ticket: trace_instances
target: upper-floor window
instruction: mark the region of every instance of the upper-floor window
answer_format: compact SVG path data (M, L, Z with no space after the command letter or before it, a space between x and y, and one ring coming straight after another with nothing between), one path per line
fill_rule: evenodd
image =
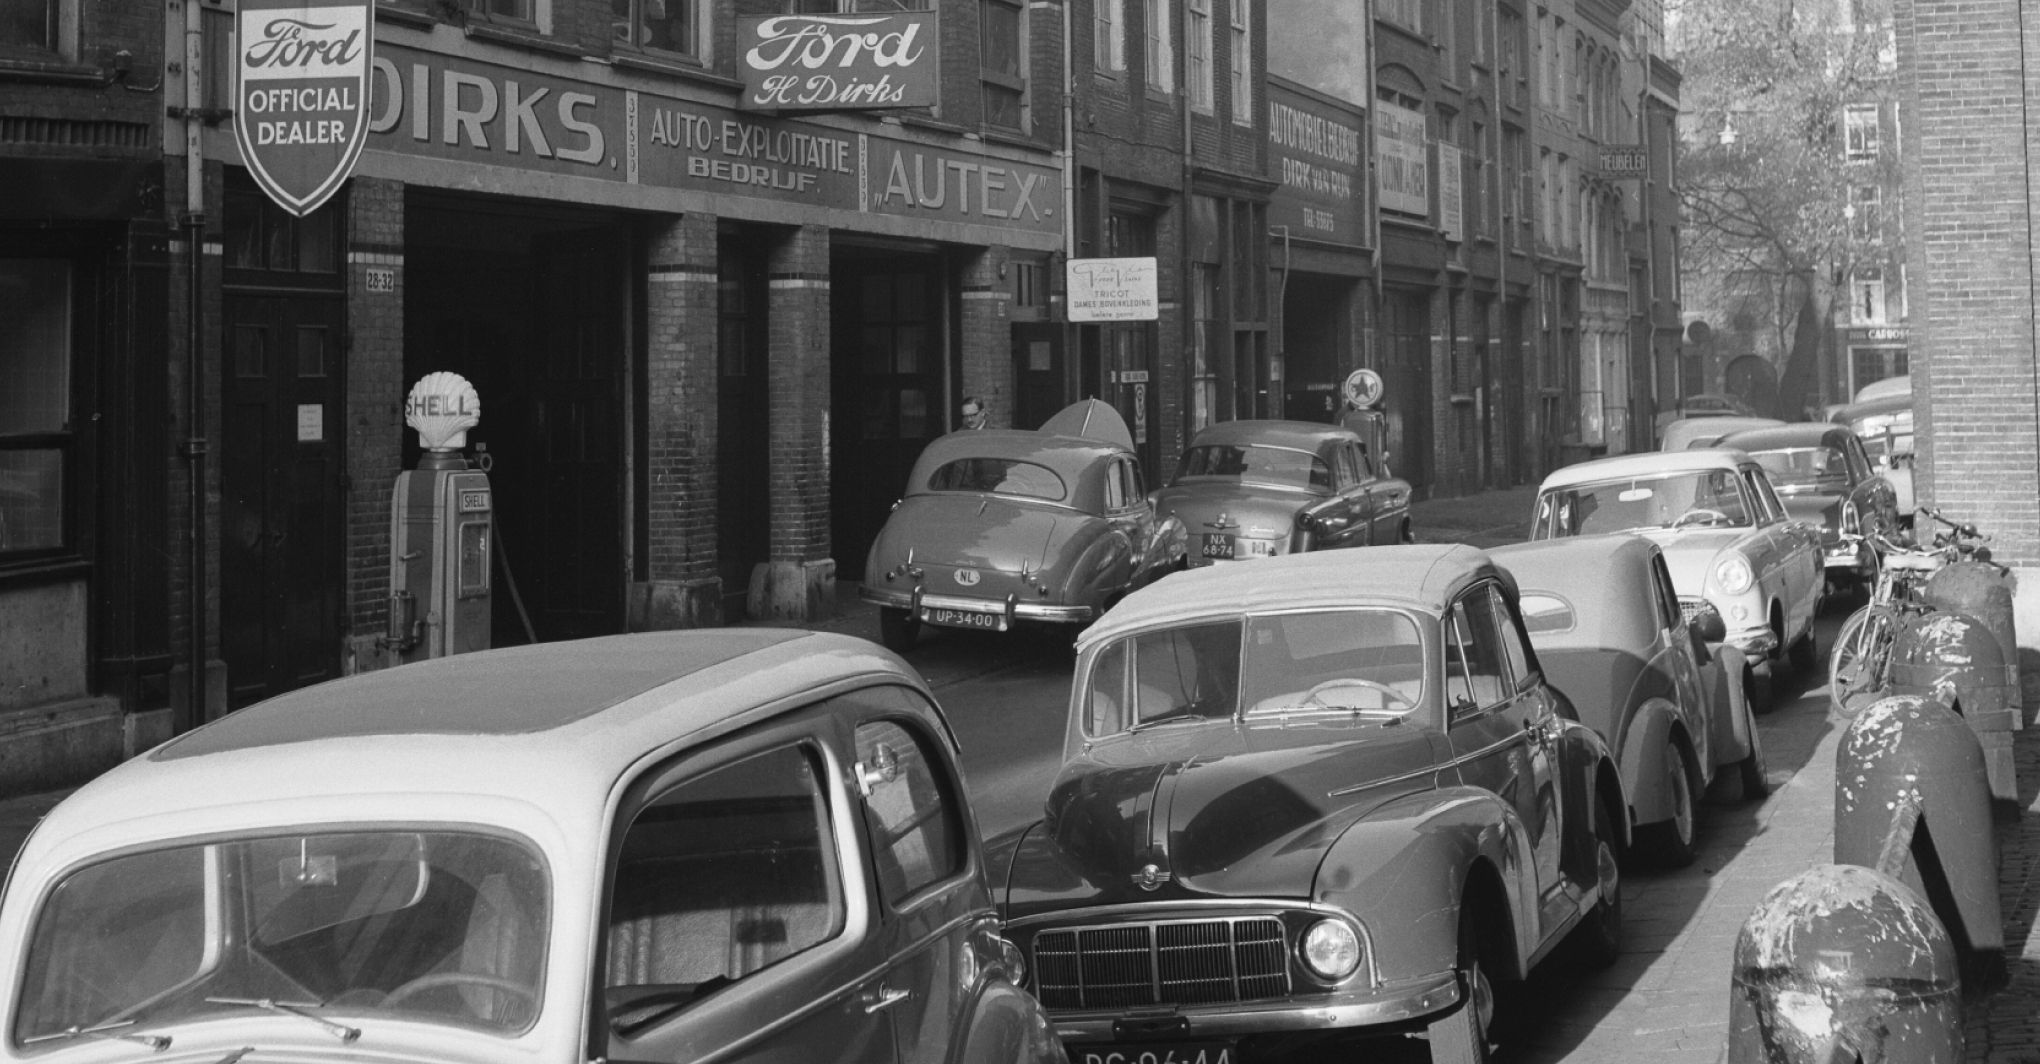
M1251 24L1253 0L1230 0L1230 59L1232 98L1231 102L1233 121L1238 124L1253 125L1255 98L1253 90Z
M1094 65L1099 76L1114 77L1125 70L1124 0L1094 0Z
M55 55L65 54L65 25L66 3L62 0L4 0L0 5L0 58L17 58L48 59Z
M1874 242L1882 239L1881 188L1875 185L1860 185L1852 188L1849 214L1852 234L1858 240Z
M1023 7L1019 0L981 0L980 16L981 36L981 76L984 92L984 120L986 125L1014 130L1026 129L1026 61L1027 47Z
M1874 104L1850 104L1845 107L1844 118L1846 157L1852 160L1875 159L1879 152L1880 143L1879 128L1879 108Z
M1851 320L1857 324L1881 324L1887 322L1885 283L1882 270L1877 268L1865 268L1855 271L1851 286Z
M1174 41L1172 19L1173 4L1166 0L1145 0L1145 54L1147 86L1164 93L1174 90Z
M611 0L612 34L617 44L654 51L706 59L706 26L707 0Z
M1427 0L1378 0L1376 13L1377 17L1394 23L1414 32L1422 33L1424 29L1424 10Z
M0 560L24 552L48 551L66 546L70 538L67 499L74 445L72 406L73 337L73 266L68 260L39 258L0 258L0 379L8 383L0 392Z
M492 22L503 22L536 26L539 22L539 6L542 0L468 0L470 14Z
M1191 105L1197 110L1209 113L1212 109L1214 90L1212 53L1213 49L1212 0L1189 0L1188 15L1186 26L1186 79Z

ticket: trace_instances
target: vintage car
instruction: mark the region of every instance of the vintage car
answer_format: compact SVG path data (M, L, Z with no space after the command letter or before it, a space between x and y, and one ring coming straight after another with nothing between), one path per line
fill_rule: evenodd
M1913 486L1915 457L1914 416L1910 391L1862 400L1840 408L1830 414L1830 420L1848 427L1862 440L1866 452L1878 472L1893 486L1899 525L1905 529L1912 529L1916 500ZM1873 385L1863 390L1870 391L1878 386Z
M1724 437L1734 433L1751 429L1784 425L1784 421L1772 418L1729 416L1714 416L1674 420L1666 425L1661 434L1659 451L1678 451L1717 446Z
M903 1059L1064 1064L1044 1011L1019 984L1021 956L1002 936L950 732L921 679L891 653L849 636L758 628L608 637L459 655L341 679L250 706L113 769L57 805L26 840L0 905L5 1014L0 1060L49 1063L141 1060L579 1064L590 1060L821 1060L887 1064Z
M1316 1037L1420 1034L1437 1060L1485 1060L1497 984L1521 979L1575 929L1586 957L1611 961L1621 936L1618 854L1627 841L1627 801L1610 749L1544 680L1501 571L1474 547L1396 545L1196 569L1131 595L1080 637L1062 762L1040 820L1012 842L1003 900L1010 938L1026 953L1031 982L1075 1060L1167 1060L1233 1064Z
M1869 537L1894 535L1899 528L1896 492L1889 480L1878 473L1859 438L1847 427L1831 423L1807 422L1741 432L1725 437L1721 445L1745 452L1765 468L1769 480L1792 516L1820 527L1828 589L1835 590L1845 583L1866 594L1876 580L1880 558Z
M1679 398L1667 409L1658 414L1654 426L1660 436L1672 421L1713 417L1756 417L1758 412L1738 396L1716 393L1700 393Z
M1683 613L1660 547L1638 535L1614 535L1550 540L1492 548L1490 556L1517 584L1520 613L1546 679L1569 698L1581 721L1599 733L1616 753L1629 799L1631 824L1639 848L1663 866L1680 867L1695 859L1696 804L1721 771L1733 770L1742 796L1756 799L1769 792L1765 764L1753 713L1745 695L1746 661L1735 647L1719 644L1724 626L1710 608L1690 621Z
M1185 565L1185 537L1180 522L1159 517L1147 494L1131 433L1111 405L1086 399L1058 413L1037 431L992 429L955 431L930 443L911 471L905 491L870 549L859 596L878 605L881 642L900 652L915 644L921 624L1004 632L1021 622L1080 626L1091 622L1122 595Z
M1825 589L1820 532L1815 526L1790 517L1758 462L1741 452L1715 448L1607 457L1562 468L1548 475L1539 488L1528 539L1541 540L1619 532L1636 532L1660 544L1682 606L1690 613L1706 602L1724 618L1726 641L1763 667L1750 696L1758 707L1767 709L1773 661L1784 658L1803 673L1818 666L1813 624Z
M1187 533L1189 565L1353 546L1411 541L1410 484L1388 474L1364 439L1352 430L1329 424L1275 420L1244 420L1216 423L1197 433L1183 454L1171 484L1154 494L1157 513L1178 519Z

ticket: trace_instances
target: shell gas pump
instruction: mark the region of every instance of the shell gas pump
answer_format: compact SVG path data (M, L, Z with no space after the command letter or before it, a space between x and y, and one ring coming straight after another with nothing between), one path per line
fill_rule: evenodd
M437 371L418 380L405 402L406 424L418 432L423 454L417 469L400 472L393 488L390 567L391 595L387 633L380 642L403 663L491 647L491 557L493 530L493 497L485 471L473 468L461 453L468 430L479 424L479 398L471 383L456 374Z

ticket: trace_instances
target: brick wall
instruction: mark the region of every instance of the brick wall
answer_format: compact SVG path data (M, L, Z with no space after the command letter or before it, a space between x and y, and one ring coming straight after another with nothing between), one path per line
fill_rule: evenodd
M345 609L349 627L350 671L391 664L375 646L375 637L386 630L390 584L389 560L392 486L400 470L404 428L402 406L409 384L404 380L405 218L404 184L395 181L355 177L345 189L348 276L345 423L346 464L352 480L347 506ZM390 270L395 276L395 292L370 293L367 281L371 270Z
M1010 259L1009 249L995 246L968 256L959 271L961 294L961 392L988 401L990 427L1011 428L1014 405L1010 323L1011 286L1005 276Z
M804 225L771 251L768 264L769 312L772 325L769 340L771 531L770 557L775 562L798 563L830 558L830 473L827 441L830 393L830 325L829 234L826 228Z
M2034 308L2033 173L2036 100L2040 100L2040 70L2026 77L2022 53L2036 35L2017 0L1981 0L1955 5L1900 0L1897 5L1902 92L1901 153L1906 170L1906 240L1911 253L1910 310L1915 339L1912 365L1920 459L1915 482L1920 502L1977 522L1994 535L1998 559L2027 567L2040 561L2040 489L2033 458L2040 448L2040 410L2036 410Z

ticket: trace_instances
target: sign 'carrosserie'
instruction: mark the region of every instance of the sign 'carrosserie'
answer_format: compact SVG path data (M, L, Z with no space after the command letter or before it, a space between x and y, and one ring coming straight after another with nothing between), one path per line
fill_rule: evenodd
M242 157L260 187L287 212L301 217L324 203L348 177L366 141L368 80L372 62L374 0L240 0L236 17L238 52L235 68L235 133Z
M939 56L936 14L932 11L833 15L778 15L740 19L742 108L747 110L826 111L933 106L938 100Z

